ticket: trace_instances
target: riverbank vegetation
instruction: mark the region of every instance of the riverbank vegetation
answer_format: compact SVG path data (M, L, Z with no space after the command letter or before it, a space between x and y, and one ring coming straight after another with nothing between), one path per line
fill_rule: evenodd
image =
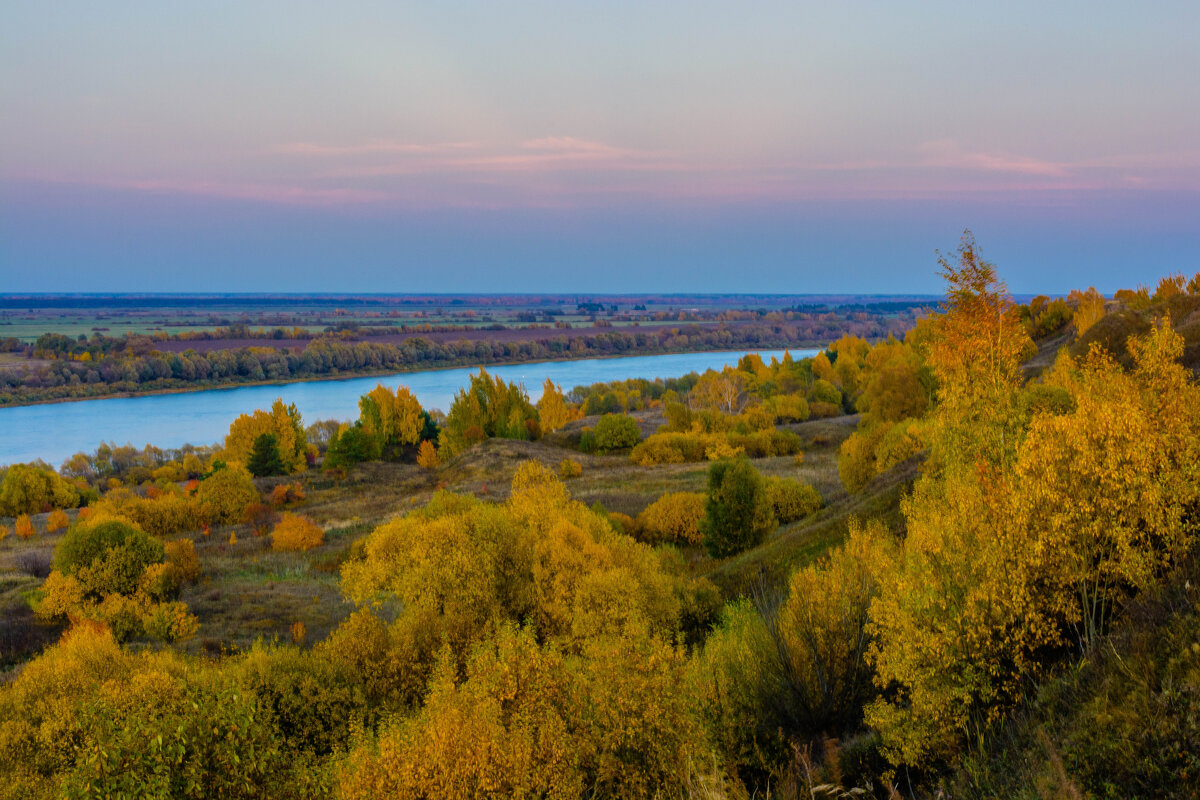
M545 360L728 350L817 346L844 333L872 339L901 334L911 326L924 300L886 303L746 309L722 304L714 308L651 310L628 299L622 312L619 304L587 306L584 324L566 322L561 310L519 311L508 326L473 310L454 312L455 325L438 316L409 318L376 314L361 318L331 314L335 323L321 329L241 326L205 330L109 335L99 330L75 336L49 331L26 343L14 337L0 340L0 400L0 406L85 398L401 372L448 367L521 363Z
M744 360L722 371L678 379L547 390L543 404L481 370L443 418L382 387L363 398L356 422L306 425L285 405L239 418L221 447L167 452L106 447L62 465L10 467L0 479L0 499L29 516L32 535L2 540L5 684L0 690L0 796L292 797L675 797L684 798L1194 796L1200 746L1197 537L1200 527L1200 388L1190 363L1200 290L1177 278L1107 299L1090 290L1018 306L969 238L940 264L948 301L901 339L843 337L814 359ZM66 530L48 530L53 507L71 520ZM273 466L256 479L250 464Z

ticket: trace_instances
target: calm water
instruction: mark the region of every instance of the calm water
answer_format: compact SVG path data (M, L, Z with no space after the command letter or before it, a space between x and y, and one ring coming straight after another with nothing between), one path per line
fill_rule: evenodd
M148 443L169 449L186 443L209 444L222 440L231 422L237 415L269 406L277 396L297 406L307 424L319 419L352 419L358 417L357 399L381 382L390 387L406 385L426 408L448 410L455 393L466 385L476 369L461 368L348 379L209 390L184 393L82 401L0 409L0 464L25 462L40 458L55 467L78 451L91 452L104 441L139 446ZM488 372L524 384L533 400L538 399L547 376L566 391L576 386L632 378L670 378L734 363L747 352L759 352L765 360L784 355L782 350L696 353L548 362L495 367ZM796 359L816 355L817 350L792 350Z

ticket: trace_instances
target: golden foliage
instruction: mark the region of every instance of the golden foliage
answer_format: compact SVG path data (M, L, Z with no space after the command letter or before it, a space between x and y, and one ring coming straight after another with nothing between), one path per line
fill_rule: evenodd
M440 457L437 449L432 441L427 440L422 441L418 449L417 460L418 465L427 470L436 470L440 463Z
M239 467L230 466L217 471L201 482L196 492L196 499L210 522L219 525L233 524L240 521L246 508L251 504L259 501L260 496L249 474Z
M231 466L238 465L245 467L249 462L255 440L262 434L274 434L282 463L289 474L307 470L307 440L300 415L294 404L286 406L281 399L277 399L269 411L257 410L251 414L240 415L231 425L224 444L224 456Z
M543 393L537 404L539 422L543 434L552 432L562 428L569 420L570 416L565 397L560 389L548 377L543 387Z
M380 384L359 400L360 418L364 431L378 438L381 443L387 445L414 445L419 442L424 423L420 403L407 387L398 386L394 394L385 386Z
M281 520L276 526L272 534L272 548L277 551L302 551L321 546L324 542L324 531L315 523L306 517L288 512L284 512Z
M57 509L49 514L46 521L45 528L47 533L54 533L67 528L70 524L70 519L64 511Z
M23 514L17 517L14 526L14 531L16 536L21 539L29 539L33 537L36 532L29 514Z
M574 459L566 458L560 462L558 470L560 476L564 479L572 479L580 477L583 471L580 463Z
M199 578L200 568L199 560L192 540L186 538L164 543L164 551L166 562L180 581L194 581Z
M653 544L666 543L697 545L702 542L703 536L700 525L704 515L705 496L700 493L677 492L662 495L638 515L636 523L640 538Z

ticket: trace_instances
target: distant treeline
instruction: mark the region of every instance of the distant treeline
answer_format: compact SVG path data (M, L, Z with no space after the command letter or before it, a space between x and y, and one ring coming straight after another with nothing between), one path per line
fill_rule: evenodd
M292 350L269 347L246 347L201 353L190 350L179 353L114 354L96 359L89 357L57 359L33 368L0 371L0 406L51 400L177 389L197 389L248 383L419 370L440 367L513 363L540 360L721 350L796 347L827 342L846 331L869 338L882 338L906 327L901 321L867 320L829 320L822 324L746 324L706 328L694 325L648 332L614 330L586 335L561 335L526 341L467 340L439 343L414 336L400 344L348 341L330 336L315 339L304 348Z
M125 309L182 308L195 309L254 306L259 307L306 307L310 308L384 306L458 307L466 306L525 307L596 304L605 305L711 306L734 307L843 307L847 305L875 306L880 303L900 302L907 305L936 304L941 298L919 295L785 295L763 294L687 294L585 295L581 294L489 295L377 295L235 294L14 294L0 295L0 309L76 308L102 308Z

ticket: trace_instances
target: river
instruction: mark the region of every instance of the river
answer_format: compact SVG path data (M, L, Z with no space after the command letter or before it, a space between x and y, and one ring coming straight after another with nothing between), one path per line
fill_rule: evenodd
M358 417L357 400L380 382L392 388L405 384L426 408L448 410L455 393L467 385L475 368L457 368L342 379L216 389L126 398L95 399L0 409L0 465L41 459L56 467L76 452L92 452L103 442L174 448L186 443L209 444L222 440L232 420L241 414L268 407L278 397L297 406L307 424L319 419L352 419ZM734 363L747 352L758 352L766 360L784 355L782 350L765 350L674 354L541 362L488 368L490 373L524 385L535 402L547 376L567 392L576 386L632 378L670 378ZM818 350L792 350L794 359L814 356Z

